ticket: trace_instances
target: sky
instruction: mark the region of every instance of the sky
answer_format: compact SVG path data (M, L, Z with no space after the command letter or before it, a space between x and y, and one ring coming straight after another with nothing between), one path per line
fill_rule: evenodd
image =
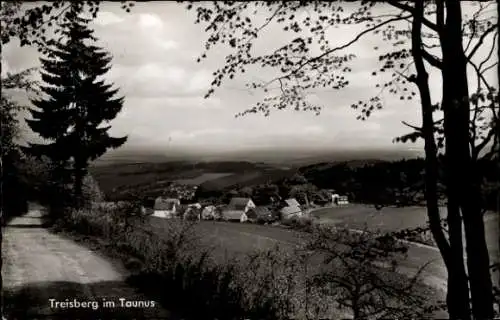
M235 118L235 114L249 108L264 97L263 92L247 90L245 86L249 81L270 79L274 73L255 68L231 81L226 81L209 100L203 98L209 88L213 72L223 65L225 55L230 52L228 48L218 47L209 52L208 58L197 64L196 59L202 52L208 35L204 30L204 26L194 23L196 13L185 9L185 5L172 2L158 2L137 3L130 14L121 10L118 3L104 2L98 17L92 24L100 45L106 48L113 56L112 67L106 78L108 82L113 82L125 99L123 110L112 123L111 133L117 136L128 135L129 139L122 149L147 148L166 151L170 148L210 150L228 150L263 147L267 148L344 149L380 148L385 149L421 149L423 144L393 144L393 138L410 131L401 121L419 125L421 116L417 99L402 102L396 97L386 94L381 96L385 109L375 112L366 122L356 121L357 112L349 107L352 103L369 98L379 93L380 89L375 88L378 79L370 74L380 67L374 46L382 47L388 44L367 35L348 50L358 56L352 63L353 72L346 76L351 84L343 90L326 89L316 90L311 96L312 101L323 106L323 110L319 116L308 112L288 110L284 111L273 111L269 117L258 114ZM2 73L13 72L39 65L37 52L31 48L20 48L17 41L13 41L2 49ZM264 36L257 43L258 50L269 51L290 38L275 25L269 25ZM328 33L331 45L348 43L356 34L356 29L343 28ZM431 85L434 99L439 99L440 84L438 75L431 74ZM17 92L13 96L26 102L25 93ZM30 140L35 139L27 132Z

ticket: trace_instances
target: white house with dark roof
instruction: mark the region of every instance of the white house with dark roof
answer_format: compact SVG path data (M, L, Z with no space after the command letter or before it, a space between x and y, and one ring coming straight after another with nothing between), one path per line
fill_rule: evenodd
M348 197L346 196L341 196L338 194L333 194L332 197L332 204L335 205L340 206L344 205L348 205L349 204Z
M299 217L303 215L302 207L301 206L299 202L294 198L290 198L285 200L284 200L282 204L282 207L279 212L280 212L281 219L288 219L294 217Z
M235 221L244 222L248 220L247 214L249 210L256 207L255 203L249 198L233 197L227 206L223 209L222 214L224 220L231 221Z
M158 197L155 201L152 216L163 218L174 218L177 213L181 205L179 199Z

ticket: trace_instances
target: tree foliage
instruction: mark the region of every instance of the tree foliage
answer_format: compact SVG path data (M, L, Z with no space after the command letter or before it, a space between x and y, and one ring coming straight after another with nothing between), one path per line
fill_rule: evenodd
M45 144L31 143L27 151L36 157L47 156L57 165L65 168L71 160L74 182L74 192L77 197L81 197L83 179L86 175L89 162L96 159L105 153L107 149L119 147L126 141L126 137L116 138L109 136L108 131L111 127L107 124L117 116L123 106L123 98L114 98L118 91L100 79L110 68L111 57L105 50L88 43L97 40L87 26L89 20L78 17L78 8L68 12L76 16L71 18L71 22L63 25L62 32L64 39L50 48L47 58L41 58L42 68L41 77L45 84L41 88L46 97L31 100L35 107L30 109L32 119L26 120L30 128L42 138L51 141Z
M487 81L487 72L499 62L491 61L498 32L497 22L489 9L492 3L475 3L474 14L467 18L462 12L462 3L444 0L424 2L389 1L363 1L355 3L333 2L277 1L255 2L251 4L230 1L196 4L196 23L204 23L209 36L205 47L207 52L216 44L227 44L234 50L226 58L224 65L214 73L214 81L207 97L226 79L246 71L250 65L273 69L278 75L269 80L249 84L250 88L261 89L268 94L262 101L237 115L260 112L267 116L272 109L312 110L319 114L320 107L310 103L307 98L315 90L322 88L338 90L349 84L349 75L355 56L350 52L352 45L368 35L384 42L385 46L372 48L379 52L379 66L371 74L378 79L375 83L380 93L365 100L353 101L352 108L359 111L358 120L365 120L378 110L384 108L384 94L394 95L402 101L412 100L418 93L412 90L416 86L419 92L423 123L419 126L403 122L412 132L395 138L394 142L413 142L424 138L426 152L425 185L428 213L432 231L449 271L448 305L451 317L470 319L468 284L471 289L472 314L477 318L492 317L491 283L481 210L478 162L479 156L494 157L498 142L495 134L499 121L498 90ZM289 43L260 55L254 47L256 40L264 35L264 30L270 24L296 36ZM438 150L444 157L444 181L448 206L449 239L442 232L437 199L438 167ZM441 73L443 94L439 103L431 94L429 83L429 67ZM334 37L335 29L343 26L357 31L353 38L345 43L331 45L328 41ZM462 234L466 235L469 277L465 275ZM478 58L478 52L487 43L491 48L485 57ZM471 74L475 87L468 84L467 66L475 70ZM466 228L462 231L461 222L462 217ZM199 60L207 57L204 51ZM190 2L188 9L195 7Z
M23 7L23 1L6 1L2 2L2 25L1 38L3 46L13 39L19 39L21 46L29 46L36 47L38 51L45 54L49 54L51 46L56 45L63 34L64 25L73 21L75 14L73 13L81 14L96 18L100 9L101 1L62 1L58 0L49 2L29 4L25 3ZM121 8L127 12L130 12L135 3L128 1L121 1Z
M11 97L10 92L13 90L25 90L29 92L36 93L36 82L30 78L33 69L29 69L13 74L9 73L1 79L0 118L0 134L1 184L2 204L4 219L23 213L26 209L27 194L27 181L23 180L26 159L20 149L19 143L21 135L21 130L19 120L19 115L26 107L20 104Z
M323 226L313 228L310 238L302 249L304 254L309 255L308 260L319 259L321 262L321 270L312 273L310 281L311 286L321 288L326 295L333 296L339 309L346 310L351 313L354 319L384 319L415 318L422 317L433 311L426 292L419 288L420 277L425 265L408 281L400 282L390 274L399 270L398 260L406 256L408 248L390 236L378 237L366 230L358 233L343 229L337 229Z
M206 97L213 95L217 87L221 86L225 79L232 79L252 66L274 70L278 75L272 79L247 84L248 88L264 91L267 95L264 100L238 114L259 113L269 115L271 111L289 108L297 110L311 110L319 114L321 107L310 102L311 94L321 89L339 90L349 85L349 75L358 56L348 50L356 43L369 36L384 41L388 45L372 48L379 53L379 65L371 74L375 79L375 87L380 89L378 94L365 100L353 101L351 107L359 112L358 119L365 120L384 107L385 94L393 95L403 101L415 99L417 92L411 87L415 74L413 58L408 46L411 33L405 22L410 22L414 8L405 2L387 1L378 2L364 1L353 5L341 2L267 1L243 2L225 1L210 3L189 3L188 8L196 10L196 23L207 25L205 31L209 34L204 51L197 60L201 61L208 56L210 50L217 45L226 45L234 50L225 57L225 65L214 72L214 79ZM466 50L469 63L476 73L477 89L472 95L471 144L477 157L486 146L494 145L492 114L498 116L498 106L495 102L496 90L488 81L484 74L494 67L493 46L487 56L478 61L473 59L478 50L485 42L494 41L496 36L494 18L491 14L491 3L478 3L473 15L463 21L463 35L467 43ZM435 52L439 45L439 37L435 34L436 24L430 21L436 12L436 3L426 2L424 22L428 32L423 32L426 62L439 69L441 63ZM295 37L289 43L263 54L256 54L254 44L270 25L276 26ZM346 26L361 30L349 41L343 44L331 43L335 30ZM395 138L394 142L415 142L422 137L421 128L404 122L413 132ZM435 122L436 138L440 147L444 147L443 118ZM440 103L435 103L435 112L440 111ZM393 5L397 10L387 10L387 5Z

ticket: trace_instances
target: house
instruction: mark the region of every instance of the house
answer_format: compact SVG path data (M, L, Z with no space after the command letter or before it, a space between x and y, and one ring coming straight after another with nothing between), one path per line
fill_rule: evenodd
M201 219L206 220L215 220L216 218L217 212L216 214L217 209L215 206L211 205L204 207L201 213Z
M255 208L256 206L252 199L248 198L247 198L236 197L232 198L229 204L226 209L234 210L243 211L246 213L251 208Z
M267 207L263 206L258 206L254 208L250 208L247 213L248 221L255 222L270 222L274 219L272 213Z
M299 217L303 215L302 209L300 207L296 206L285 206L280 210L280 214L282 219L288 219L294 217Z
M333 194L332 197L332 203L339 206L341 205L345 205L349 204L347 196L341 196L337 194Z
M333 194L332 194L331 198L332 200L332 204L338 205L338 201L340 197L341 196L335 193Z
M248 217L246 213L242 210L235 210L227 209L228 208L224 209L222 213L223 219L227 221L244 222L248 221Z
M287 199L284 201L286 206L293 207L299 207L301 206L299 202L294 198L289 198L291 199Z
M256 207L253 201L249 198L233 197L230 202L229 205L224 208L222 214L224 220L233 221L237 221L244 222L248 220L247 212L251 209Z
M155 201L153 210L154 210L153 216L163 218L172 218L176 215L178 210L179 210L180 205L180 201L179 199L158 197Z
M346 196L340 196L338 200L338 205L347 205L349 204L348 197Z

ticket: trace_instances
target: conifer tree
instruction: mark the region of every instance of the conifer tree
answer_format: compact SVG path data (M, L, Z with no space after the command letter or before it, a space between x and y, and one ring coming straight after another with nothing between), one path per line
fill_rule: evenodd
M26 120L30 128L49 143L43 144L32 143L28 148L30 153L39 156L46 156L50 158L60 174L66 172L66 166L70 165L70 172L73 184L73 193L78 206L81 205L82 185L83 179L87 173L89 162L94 160L101 156L110 148L118 148L126 141L127 137L114 138L109 135L109 122L114 119L121 110L123 105L123 97L116 98L117 89L112 89L112 84L106 84L102 77L110 68L111 56L104 50L94 45L96 39L93 35L93 31L88 26L89 20L78 16L78 5L68 13L74 16L67 22L61 25L62 33L61 41L52 47L46 57L40 59L42 66L41 77L44 83L40 88L46 97L32 100L34 107L30 111L32 119Z

